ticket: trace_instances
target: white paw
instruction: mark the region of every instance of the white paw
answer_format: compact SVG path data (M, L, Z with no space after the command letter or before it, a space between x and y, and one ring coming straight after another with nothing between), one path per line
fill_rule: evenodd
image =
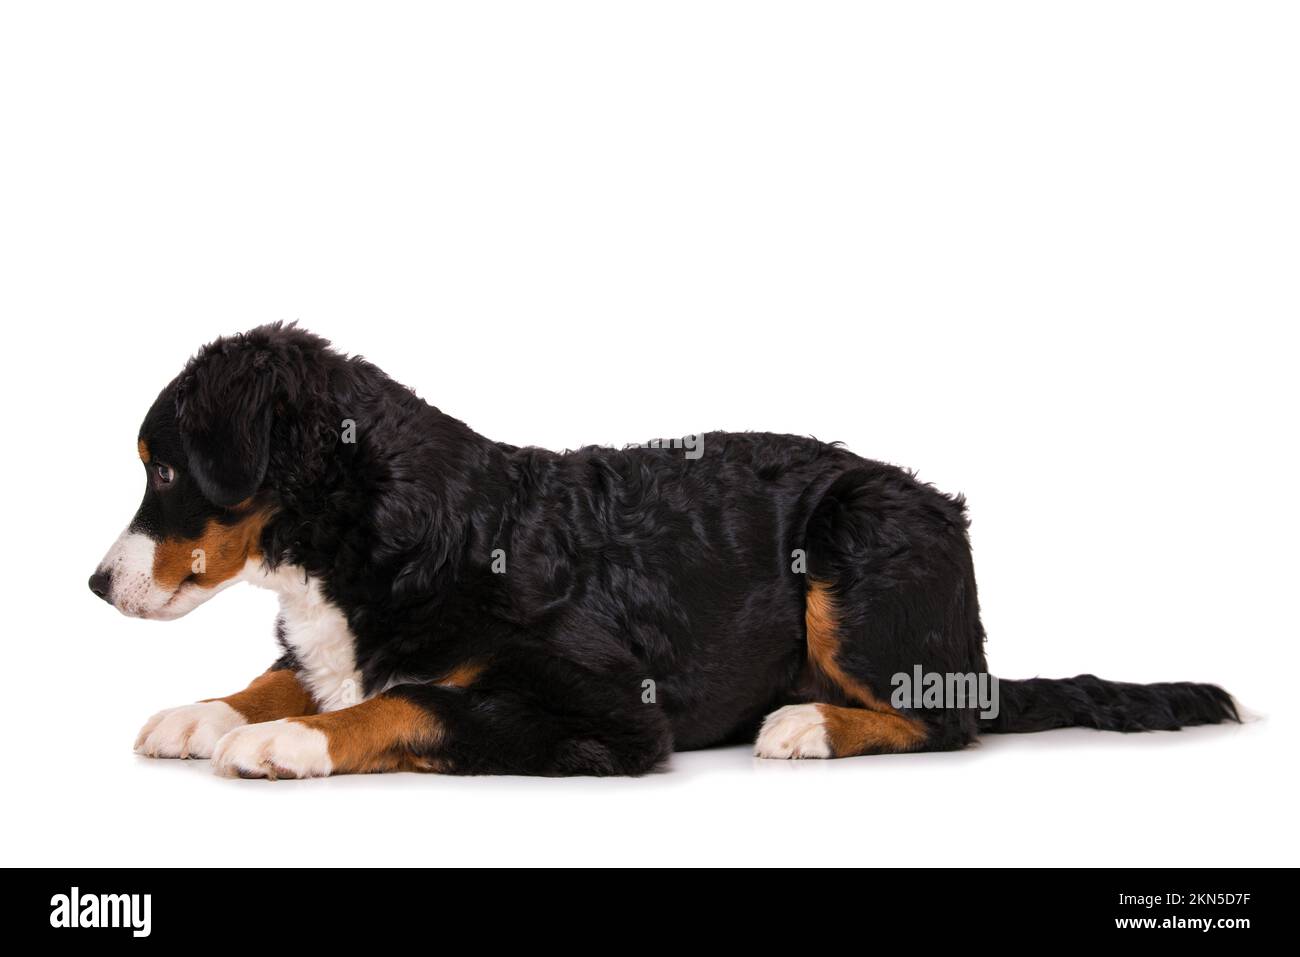
M164 710L152 716L144 725L138 735L134 747L136 752L149 757L170 758L208 758L221 737L234 728L246 723L244 717L224 702L213 701L193 704Z
M783 706L766 717L755 744L754 755L763 758L830 758L832 754L823 716L817 705L813 704Z
M322 732L296 721L280 720L237 727L219 740L212 757L214 771L225 776L275 778L303 778L329 775L333 769L328 750L328 737Z

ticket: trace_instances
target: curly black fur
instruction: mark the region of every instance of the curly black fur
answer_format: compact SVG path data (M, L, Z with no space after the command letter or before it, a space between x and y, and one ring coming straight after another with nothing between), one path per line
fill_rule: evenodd
M344 357L304 329L276 324L212 343L162 393L145 423L150 444L183 460L205 502L195 520L250 501L274 513L261 537L267 564L299 566L347 616L367 694L381 689L427 708L446 730L438 755L442 768L462 772L637 774L653 769L672 751L752 738L764 714L799 700L855 704L822 675L810 674L804 627L808 581L829 583L839 616L838 664L853 680L888 701L891 675L909 671L986 672L964 503L895 468L813 439L771 434L708 433L696 459L673 447L555 452L495 443L430 405L362 359ZM1033 731L1072 725L1131 731L1235 719L1231 698L1213 685L1120 685L1086 676L1062 681L1002 682L1002 714L983 722L971 708L915 713L927 728L926 749L961 748L982 731ZM451 689L432 680L469 660L488 663L471 687ZM355 444L340 441L347 420L355 423Z

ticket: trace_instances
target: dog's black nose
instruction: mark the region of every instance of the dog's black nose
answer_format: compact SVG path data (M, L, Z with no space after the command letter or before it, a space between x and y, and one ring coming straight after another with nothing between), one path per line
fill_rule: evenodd
M107 570L97 570L89 579L89 588L97 596L106 601L111 601L109 596L112 578L111 571Z

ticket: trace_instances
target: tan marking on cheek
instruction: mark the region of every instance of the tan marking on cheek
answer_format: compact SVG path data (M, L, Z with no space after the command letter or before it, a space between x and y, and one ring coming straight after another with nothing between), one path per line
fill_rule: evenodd
M437 746L444 730L428 711L403 698L382 695L349 708L317 715L290 719L321 731L327 736L329 754L335 773L359 773L402 770L432 771L438 769L438 761L416 753Z
M151 460L150 451L146 442L142 437L138 441L138 454L141 460L145 464L149 464L150 460Z
M244 691L215 700L224 702L242 715L248 723L258 723L288 717L314 714L317 710L314 700L292 670L286 668L268 671L252 681Z
M825 704L816 704L817 708L823 717L826 732L833 754L838 757L911 751L923 744L927 737L926 726L918 720L895 713L883 713L857 708L848 708Z
M188 579L204 587L213 587L239 574L248 559L261 557L260 536L271 515L263 510L247 514L233 524L224 524L214 519L209 521L203 534L195 539L165 539L157 544L154 557L153 576L159 586L174 590ZM201 552L203 571L196 571L200 556L195 552Z

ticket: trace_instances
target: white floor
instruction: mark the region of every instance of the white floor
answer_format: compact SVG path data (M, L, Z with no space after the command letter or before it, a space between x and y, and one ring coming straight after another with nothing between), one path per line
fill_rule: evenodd
M1038 580L1035 563L988 548L981 596L996 637L988 643L994 672L1013 677L1070 675L1086 670L1121 680L1216 680L1264 717L1243 724L1137 736L1074 729L1034 735L990 736L965 752L794 762L758 760L739 747L674 755L669 771L639 779L460 778L406 774L273 782L218 779L205 761L149 760L130 750L139 726L158 709L237 690L274 659L272 595L241 585L177 623L143 622L122 617L91 595L71 564L54 578L35 578L27 600L11 603L6 690L1 696L0 864L57 866L312 864L631 864L1072 865L1294 865L1300 858L1295 811L1299 722L1293 703L1294 640L1267 624L1286 617L1284 588L1244 603L1244 591L1210 587L1224 573L1217 565L1185 571L1171 551L1142 581L1116 577L1102 602L1077 604L1072 616L1052 618L1054 607L1065 607L1084 570L1057 562ZM1153 602L1150 594L1177 594L1201 575L1200 602ZM1061 554L1079 563L1115 561L1101 548ZM58 542L39 540L39 567L57 567Z
M133 756L118 727L89 727L81 751L65 757L77 769L69 787L49 788L36 776L6 795L5 864L54 865L719 864L729 865L836 864L882 867L914 865L1271 865L1295 863L1294 796L1281 771L1294 761L1294 738L1273 722L1257 721L1241 727L1203 728L1176 734L1122 736L1075 730L1028 736L986 738L979 747L960 753L862 758L828 762L761 762L741 747L676 755L668 772L642 779L455 778L409 774L272 782L216 779L203 761L154 761Z

